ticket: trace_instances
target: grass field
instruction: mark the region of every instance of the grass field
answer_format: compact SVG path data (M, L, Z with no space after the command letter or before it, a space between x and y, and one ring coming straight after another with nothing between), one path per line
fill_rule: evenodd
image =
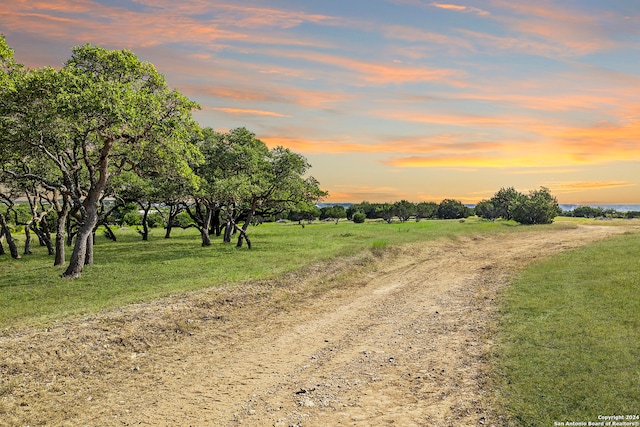
M493 361L498 403L508 414L511 426L552 426L555 422L578 421L598 421L598 415L637 414L640 409L640 240L636 232L537 262L521 274L502 296L497 328L497 345ZM63 268L54 268L44 248L35 246L33 255L15 261L7 255L0 257L0 331L14 331L25 325L36 325L132 303L203 288L273 278L288 272L340 257L350 256L366 251L379 254L396 245L442 239L456 240L475 235L513 233L532 229L509 222L493 222L472 219L465 221L428 221L386 224L382 222L354 223L316 223L303 228L296 224L268 224L250 228L253 250L222 244L217 239L211 247L201 248L197 231L176 229L171 239L163 239L163 230L153 230L150 241L144 243L134 230L119 230L117 243L98 235L95 252L95 264L87 268L80 279L68 280L60 278ZM548 227L575 227L580 224L615 226L624 222L565 218L549 226L535 226L542 230Z
M522 274L504 296L499 327L499 345L496 362L501 404L508 412L512 425L525 426L552 426L556 423L579 422L598 422L598 415L637 415L640 411L640 288L640 240L637 234L628 234L560 255L533 265Z
M468 220L463 223L457 221L426 221L388 224L380 222L354 224L349 222L333 223L318 223L307 225L269 223L249 229L254 249L235 248L235 244L224 244L216 239L211 247L201 247L198 232L193 229L174 229L171 239L163 239L163 230L153 230L149 241L143 242L135 230L117 230L118 242L107 241L99 232L96 237L95 264L86 268L81 278L70 280L59 278L64 268L54 268L52 257L47 256L45 248L34 246L34 254L15 261L7 255L0 258L0 329L21 323L33 324L96 311L166 295L223 284L271 278L283 273L336 257L351 255L364 250L379 252L390 246L418 241L441 238L455 238L460 235L516 231L520 228L509 222L490 222L479 220Z

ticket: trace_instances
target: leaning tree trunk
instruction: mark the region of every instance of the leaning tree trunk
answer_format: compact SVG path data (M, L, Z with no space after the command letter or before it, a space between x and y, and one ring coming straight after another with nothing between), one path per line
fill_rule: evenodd
M41 246L47 247L48 255L54 255L54 250L50 235L47 231L42 229L38 227L34 227L33 230L37 236L39 240Z
M30 255L32 254L31 247L31 235L30 231L32 223L31 222L26 225L24 230L25 234L25 242L23 254L26 255Z
M239 233L237 244L238 249L243 246L243 240L246 240L248 249L251 249L251 243L249 239L247 234L247 230L254 216L254 212L250 211L247 216L242 228L236 227L238 226L234 224Z
M12 258L16 259L20 259L21 257L18 250L17 246L11 235L8 225L7 225L5 217L0 212L0 226L7 241Z
M93 230L97 222L98 217L97 212L97 208L95 204L90 204L86 210L86 214L84 221L78 229L76 235L74 249L72 253L68 267L62 276L66 278L76 278L80 276L83 270L84 265L93 261Z

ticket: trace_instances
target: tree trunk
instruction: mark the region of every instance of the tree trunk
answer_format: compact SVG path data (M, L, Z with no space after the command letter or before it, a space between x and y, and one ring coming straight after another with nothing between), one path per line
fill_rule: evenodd
M148 203L146 207L141 205L143 208L143 213L142 222L143 230L141 233L143 242L144 241L148 241L149 232L148 221L148 214L151 207L151 203Z
M84 265L93 262L93 253L92 249L93 243L93 230L97 221L97 212L95 204L87 207L86 214L86 218L77 231L74 249L68 267L62 276L66 278L76 278L80 276L83 270Z
M166 230L164 238L169 239L170 237L174 222L176 217L180 211L178 207L172 204L169 208L169 213L167 221Z
M220 209L216 209L216 210L213 216L212 225L215 232L215 235L218 237L222 234L222 229L220 221Z
M11 235L8 225L7 225L5 217L0 212L0 226L7 241L12 258L16 259L20 259L21 257L19 253L18 249Z
M43 246L47 247L48 253L48 255L54 255L54 249L52 244L50 235L48 231L41 229L43 228L36 227L32 230L36 233L40 242L40 245Z
M229 219L228 217L224 232L223 242L226 243L230 243L233 229L233 223L230 217Z
M242 247L243 239L247 242L248 249L251 249L251 243L249 239L247 234L247 230L254 216L254 211L249 212L245 221L242 228L236 227L239 233L237 244L238 248Z
M30 229L32 224L31 222L26 225L24 230L25 234L25 243L23 255L30 255L32 254L31 247L31 236Z
M67 227L67 223L70 207L67 197L63 195L63 203L61 207L57 203L57 217L55 247L55 253L54 266L64 265L65 261L65 242Z
M108 224L103 222L101 225L103 225L105 228L105 236L110 240L114 242L118 241L117 240L117 238L115 234Z
M66 245L68 246L72 246L73 244L73 239L75 235L75 234L72 229L72 220L71 215L67 215L65 225L66 231L65 236L66 234Z
M94 250L95 234L95 230L93 230L87 239L87 246L85 259L84 264L87 265L92 265L94 262Z
M54 255L55 253L52 242L50 228L47 220L45 215L40 222L40 226L38 230L38 234L44 242L44 243L48 250L48 255Z
M203 222L203 226L200 229L202 240L202 245L203 247L211 245L211 240L209 230L209 226L213 212L212 213L212 209L207 206L206 211L205 218Z

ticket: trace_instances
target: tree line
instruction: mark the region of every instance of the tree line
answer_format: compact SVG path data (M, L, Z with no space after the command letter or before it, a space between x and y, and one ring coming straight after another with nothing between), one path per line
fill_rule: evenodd
M198 126L191 113L200 107L169 85L151 63L142 61L128 50L109 50L89 45L75 47L69 60L59 69L48 67L28 69L14 60L14 52L0 35L0 201L5 207L0 215L0 239L5 239L13 258L20 256L7 221L12 215L18 223L17 199L26 200L28 215L24 221L25 253L29 253L32 232L48 248L56 266L65 264L65 243L75 242L64 277L79 277L85 265L93 264L93 243L95 230L101 224L115 238L109 227L109 217L128 204L135 203L143 214L141 235L145 240L148 236L149 215L154 206L164 205L168 238L178 214L186 213L200 233L202 246L211 245L211 234L230 242L233 234L238 235L237 246L252 245L247 230L254 218L293 209L304 210L326 195L315 178L305 176L311 166L303 156L282 147L270 149L245 127L222 132Z
M517 191L512 187L499 189L491 199L480 201L472 208L455 199L444 199L440 203L430 202L415 203L405 200L398 201L393 203L372 203L364 201L350 206L346 209L342 206L325 207L318 211L314 217L346 218L360 224L367 219L381 219L389 223L396 221L405 222L413 218L417 221L424 219L464 219L474 215L489 220L501 219L512 220L522 224L547 224L552 222L554 218L562 213L557 201L547 188L542 187L525 194ZM297 220L305 218L310 214L294 212L288 218Z

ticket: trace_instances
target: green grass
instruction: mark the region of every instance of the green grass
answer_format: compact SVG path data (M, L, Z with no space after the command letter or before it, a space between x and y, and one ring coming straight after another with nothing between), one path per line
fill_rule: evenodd
M470 220L463 224L456 221L428 221L387 224L379 222L354 223L316 223L302 227L296 224L265 224L249 229L254 249L235 248L235 244L224 244L216 239L211 247L201 247L198 232L193 229L174 229L171 239L163 239L163 230L153 230L149 241L143 242L134 230L116 231L118 242L107 241L101 234L97 234L95 250L95 264L86 268L81 278L73 280L61 279L63 268L54 268L52 257L47 256L44 248L34 246L34 254L15 261L7 255L0 257L0 329L24 323L29 324L47 322L68 316L79 315L172 294L224 284L271 278L319 262L368 250L376 252L390 246L424 240L455 237L464 234L504 232L518 229L513 223ZM68 247L67 258L71 251Z
M640 412L640 297L640 235L626 234L537 263L526 270L503 296L496 369L500 401L507 411L512 426L552 426L555 422L578 421L598 421L598 415L636 414Z

